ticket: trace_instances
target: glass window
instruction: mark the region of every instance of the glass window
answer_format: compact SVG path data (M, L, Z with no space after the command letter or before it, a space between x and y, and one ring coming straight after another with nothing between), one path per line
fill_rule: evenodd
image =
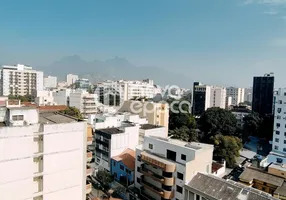
M153 144L149 144L149 149L153 149Z
M183 174L179 172L177 172L177 178L181 180L185 179L183 178Z
M277 112L280 113L281 113L282 109L281 108L277 108Z
M275 142L279 142L279 139L277 138L275 138Z
M276 131L276 135L280 135L280 131Z
M286 148L283 148L283 152L286 152Z
M183 191L182 187L181 187L177 185L176 186L176 191L182 194L183 192Z
M276 123L276 127L279 128L280 127L280 123Z
M120 165L120 169L124 171L124 166L122 165Z
M186 155L182 154L181 153L181 158L182 160L186 160Z
M274 148L276 150L278 150L278 146L275 145Z

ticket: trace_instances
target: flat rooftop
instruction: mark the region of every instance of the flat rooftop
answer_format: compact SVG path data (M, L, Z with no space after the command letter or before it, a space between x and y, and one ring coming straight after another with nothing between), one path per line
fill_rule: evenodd
M116 134L124 133L124 131L118 128L106 128L102 129L97 129L96 132L98 131L101 132L111 135Z
M39 117L39 123L44 124L49 124L49 123L53 124L70 123L76 122L78 121L77 119L70 116L61 114L56 112L40 112Z
M186 186L185 184L185 188L191 191L194 191L199 194L203 194L204 197L219 200L231 200L229 199L238 200L277 200L277 199L266 193L239 183L229 180L222 179L214 176L201 173L197 173L194 177Z
M179 140L167 138L160 137L154 136L144 136L147 137L153 138L167 143L168 143L179 146L184 147L190 149L192 149L196 151L202 149L206 149L213 148L213 145L203 143L193 142L187 142Z
M150 124L144 124L142 125L141 125L140 129L146 130L158 128L162 128L163 126L156 125Z

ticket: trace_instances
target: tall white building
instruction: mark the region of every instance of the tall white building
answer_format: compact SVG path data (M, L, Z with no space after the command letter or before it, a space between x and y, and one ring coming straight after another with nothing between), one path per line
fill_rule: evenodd
M47 76L49 77L45 77L44 80L44 87L47 88L56 88L57 86L57 77L51 76Z
M96 93L97 93L100 99L100 102L105 104L109 102L104 102L105 98L109 95L113 96L118 95L120 98L120 102L132 99L141 97L152 98L154 97L157 91L157 89L154 85L153 81L148 79L147 80L139 81L124 81L126 80L112 81L108 80L97 85Z
M97 105L98 99L96 94L91 94L85 91L79 90L77 91L71 92L69 98L69 106L78 108L82 114L84 118L88 118L88 115L97 113Z
M143 144L136 147L135 180L135 187L139 189L143 199L153 199L157 200L166 199L170 199L174 200L179 199L184 199L184 187L185 183L189 182L197 172L212 173L212 167L213 145L198 143L189 143L177 140L152 136L145 136Z
M211 90L210 99L210 107L217 107L222 108L224 109L226 105L226 89L223 87L212 86L210 92Z
M244 101L252 102L252 97L253 89L251 88L245 88Z
M240 105L238 104L244 102L245 90L244 88L228 87L226 89L226 95L227 97L231 97L232 101L232 105Z
M34 70L30 67L20 64L18 64L14 66L5 66L7 65L2 66L1 72L0 85L0 95L4 96L13 95L22 95L20 96L29 95L36 95L36 91L39 90L43 90L43 72Z
M8 102L6 107L2 107L0 114L2 117L0 129L0 195L2 200L59 200L63 199L80 200L85 200L87 191L90 192L90 183L86 182L87 146L87 126L86 122L78 122L72 118L51 112L40 113L35 107L22 107L18 104Z
M273 139L273 143L272 150L269 155L268 158L268 163L281 163L286 164L286 122L285 124L286 116L286 89L284 88L279 88L275 95L275 109L274 114Z
M68 85L76 84L74 83L79 79L78 75L68 74L67 73L66 81Z

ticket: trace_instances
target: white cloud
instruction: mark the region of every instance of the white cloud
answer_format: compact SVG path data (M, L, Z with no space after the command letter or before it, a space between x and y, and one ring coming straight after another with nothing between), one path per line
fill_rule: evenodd
M270 40L270 44L271 46L280 47L286 47L286 38L278 38L276 39L275 39L271 41Z
M263 12L263 14L270 15L277 15L279 13L277 11L271 10L272 11L267 11Z
M278 5L276 6L281 5L286 5L286 0L245 0L244 3L247 4L261 4L274 5Z

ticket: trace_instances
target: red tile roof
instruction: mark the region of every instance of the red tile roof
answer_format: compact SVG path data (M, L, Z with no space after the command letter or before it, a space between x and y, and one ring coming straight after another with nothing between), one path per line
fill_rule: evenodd
M67 109L67 106L63 105L53 105L39 106L36 104L29 102L22 102L22 105L27 106L33 107L37 107L39 110L40 111L59 111Z
M212 164L212 173L216 172L221 168L224 166L218 163L214 162Z
M127 167L131 170L134 170L135 168L135 151L134 151L130 149L127 149L119 155L112 158L113 160L120 161Z

